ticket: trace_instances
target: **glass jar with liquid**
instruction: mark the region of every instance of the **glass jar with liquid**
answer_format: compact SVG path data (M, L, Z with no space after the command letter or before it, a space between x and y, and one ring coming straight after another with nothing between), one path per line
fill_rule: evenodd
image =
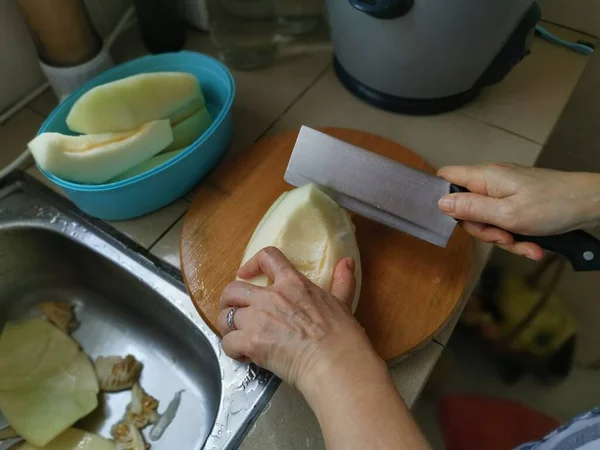
M278 23L278 29L281 34L293 36L309 33L315 29L319 23L323 14L324 4L324 0L275 0L276 6L276 12Z
M220 59L227 65L233 68L248 70L263 67L271 63L277 53L277 21L275 13L275 0L209 0L210 35L212 41L219 51Z

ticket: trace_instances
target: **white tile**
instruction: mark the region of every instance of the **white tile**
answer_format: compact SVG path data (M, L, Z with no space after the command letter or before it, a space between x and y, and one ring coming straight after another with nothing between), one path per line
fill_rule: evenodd
M36 165L31 165L26 171L26 173L32 176L39 181L45 185L50 188L55 192L63 196L66 196L62 189L58 186L53 183L44 176L38 169Z
M183 217L169 229L169 230L151 249L151 253L165 261L180 270L180 238L183 225Z
M153 244L172 226L183 216L189 205L189 201L181 199L159 210L144 216L134 219L122 221L106 221L109 225L127 236L143 247L148 248ZM36 166L31 166L26 172L61 195L65 196L64 192L59 187L52 183L40 173Z
M461 109L462 113L510 131L539 143L545 143L568 100L589 58L567 49L550 43L540 38L535 38L532 47L532 53L527 57L499 84L484 90L478 99ZM587 36L552 25L544 24L547 29L565 39L572 41L579 39L590 40Z
M596 0L578 0L575 2L571 2L563 0L541 0L540 4L542 8L544 20L548 20L552 22L589 33L596 36L600 36L600 9L597 8L598 5Z
M590 59L571 96L550 136L538 161L540 166L566 170L575 170L600 171L600 160L598 153L600 146L600 133L598 133L598 117L600 113L600 52L595 52Z
M106 222L111 226L132 239L142 246L147 249L157 242L161 236L175 224L185 213L189 205L189 201L181 199L159 210L144 216L134 219L122 221L112 221Z
M252 143L261 136L310 85L314 82L330 63L331 57L329 53L311 55L304 55L276 60L273 65L261 70L247 72L235 70L233 72L236 85L236 98L232 110L234 126L233 139L230 152L235 152Z
M34 138L44 119L39 115L25 108L19 111L6 122L0 126L0 169L4 168L13 161L25 151L27 147L27 143Z
M394 382L400 394L409 408L413 407L420 395L429 377L442 353L443 347L436 342L431 342L422 349L416 352L394 366L390 369Z
M331 53L327 51L306 51L277 57L270 66L259 70L245 71L231 69L236 84L236 97L232 108L233 126L233 138L229 153L234 153L252 143L267 130L296 99L312 84L331 62ZM132 27L116 44L113 52L116 60L121 61L140 56L146 53L136 28ZM211 42L208 34L189 29L185 49L201 52L216 57L218 52ZM120 42L128 43L120 46Z
M241 445L241 450L320 449L325 449L321 431L315 416L299 392L282 383L264 412ZM436 343L432 343L391 369L395 384L408 406L412 407L441 353L442 347Z
M273 133L298 128L302 125L317 127L330 126L352 128L368 131L394 140L419 154L432 165L438 167L449 164L473 164L494 161L506 161L529 165L533 163L541 149L540 145L478 121L456 112L433 116L420 117L395 114L377 109L366 104L349 93L341 86L332 70L329 70L308 92L285 113L269 133Z
M40 115L47 118L50 114L58 104L57 98L54 92L50 87L39 96L30 102L28 106L31 110Z
M264 411L250 431L240 447L240 450L273 450L288 449L292 450L301 449L326 449L319 425L314 414L300 393L286 384L282 383L274 395Z
M233 131L232 141L226 158L231 157L244 148L255 142L305 91L324 71L331 63L331 53L321 51L309 52L277 57L271 65L262 69L251 71L232 70L236 86L236 98L232 107ZM187 47L215 55L215 50L207 36L196 33L191 37ZM194 193L190 193L187 197L191 199Z

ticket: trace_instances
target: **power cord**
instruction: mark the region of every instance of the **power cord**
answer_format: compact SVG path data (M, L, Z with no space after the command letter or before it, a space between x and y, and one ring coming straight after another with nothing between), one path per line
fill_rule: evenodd
M565 40L557 36L549 31L541 25L537 25L535 29L535 34L540 37L554 44L568 48L578 53L585 55L589 55L593 53L595 49L595 45L591 42L579 41L575 43Z

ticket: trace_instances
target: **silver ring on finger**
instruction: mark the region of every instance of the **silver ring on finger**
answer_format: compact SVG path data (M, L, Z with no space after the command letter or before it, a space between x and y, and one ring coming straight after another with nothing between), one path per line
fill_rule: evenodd
M232 330L237 330L237 328L235 325L234 318L235 314L239 308L235 307L232 307L228 312L226 316L226 322L228 327Z

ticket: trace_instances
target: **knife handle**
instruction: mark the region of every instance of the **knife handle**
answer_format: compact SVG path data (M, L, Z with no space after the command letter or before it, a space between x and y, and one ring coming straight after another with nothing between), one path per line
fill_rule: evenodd
M453 184L451 184L450 187L450 192L451 194L460 193L469 193L472 191L470 191L466 188Z
M568 259L575 271L600 271L600 241L590 234L581 230L577 230L552 236L527 236L515 233L509 232L517 242L529 242L537 244L546 250L561 254ZM450 188L450 193L469 193L470 191L463 187L452 184Z

